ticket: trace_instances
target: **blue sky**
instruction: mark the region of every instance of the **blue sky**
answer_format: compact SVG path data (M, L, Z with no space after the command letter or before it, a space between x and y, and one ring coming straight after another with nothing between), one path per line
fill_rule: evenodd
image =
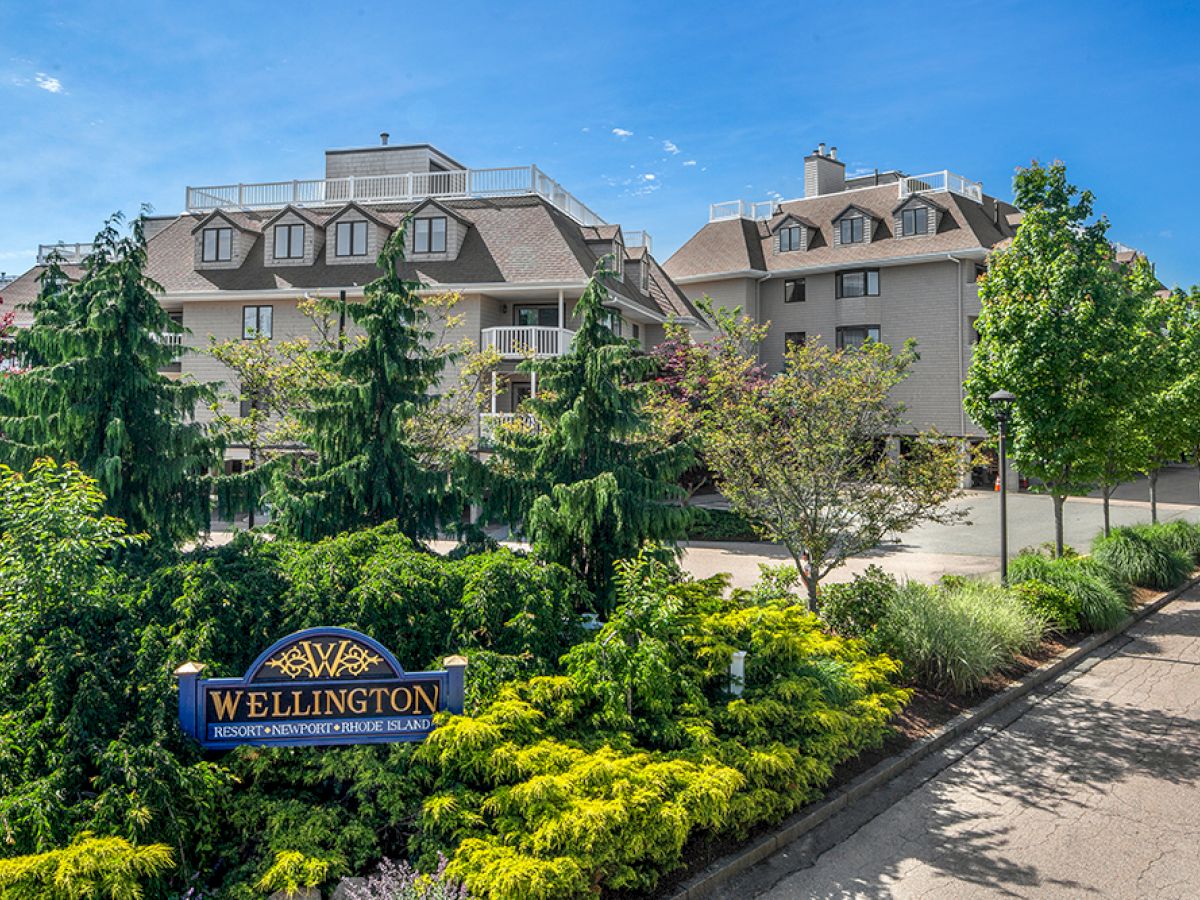
M1200 123L1200 5L1189 3L954 2L945 4L740 2L475 3L60 3L0 3L0 271L23 272L39 242L88 240L108 213L150 203L160 214L180 211L186 185L320 177L325 148L374 144L385 129L394 143L431 142L471 167L538 164L610 221L651 231L662 260L705 222L711 201L802 196L803 157L819 141L836 144L850 168L949 169L983 182L986 191L1009 198L1013 168L1032 159L1066 161L1072 180L1095 191L1098 209L1113 221L1112 237L1148 251L1166 284L1200 282Z

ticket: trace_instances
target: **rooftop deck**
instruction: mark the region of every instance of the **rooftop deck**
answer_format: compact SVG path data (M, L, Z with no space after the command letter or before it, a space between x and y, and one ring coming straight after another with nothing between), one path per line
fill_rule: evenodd
M440 199L488 198L538 195L583 226L606 225L604 220L535 165L523 167L473 169L259 183L246 183L193 187L189 186L186 193L187 212L209 212L216 209L277 209L290 204L298 206L325 206L353 201L363 204L410 202L429 198Z

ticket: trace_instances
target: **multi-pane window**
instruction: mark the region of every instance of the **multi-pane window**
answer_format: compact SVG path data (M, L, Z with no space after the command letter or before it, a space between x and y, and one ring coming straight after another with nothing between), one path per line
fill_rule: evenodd
M447 231L447 217L427 217L414 220L414 253L442 253L446 251Z
M339 257L358 256L367 255L367 221L361 221L337 222L335 240L335 255Z
M801 249L801 230L802 226L789 226L780 230L779 235L779 249L782 253Z
M246 306L243 310L243 340L250 340L261 337L271 339L273 328L273 307L268 305L261 306Z
M784 302L789 303L806 301L806 281L802 277L801 279L785 280L784 285Z
M867 342L880 342L880 327L876 325L864 325L862 326L846 326L837 328L837 348L842 349L862 347Z
M305 226L300 224L285 224L275 226L274 233L274 259L297 259L304 258Z
M864 218L861 216L853 216L842 219L840 223L840 244L846 244L863 242L864 238Z
M868 296L876 296L880 294L879 279L879 271L875 269L840 272L836 275L837 298L850 298Z
M613 265L613 276L619 280L623 280L625 256L625 249L623 244L618 241L614 241L613 246L613 254L614 258Z
M228 227L203 228L202 237L202 262L210 262L230 261L232 256L232 228Z
M925 234L928 228L928 209L921 206L906 209L902 211L902 231L905 236Z
M806 332L802 331L796 331L794 332L785 332L785 350L789 350L797 346L803 346L806 342Z
M986 274L986 265L975 264L971 271L970 278L970 282L974 283L978 282L979 278Z

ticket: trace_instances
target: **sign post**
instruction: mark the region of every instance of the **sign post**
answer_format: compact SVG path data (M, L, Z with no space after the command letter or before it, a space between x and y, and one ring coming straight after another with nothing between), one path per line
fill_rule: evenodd
M318 628L297 632L273 644L253 662L243 678L200 678L204 665L188 661L175 671L179 684L179 713L182 730L207 749L229 749L242 745L273 746L324 746L423 740L433 730L433 716L440 711L463 713L466 657L447 657L444 670L406 673L388 650L367 635L341 628Z

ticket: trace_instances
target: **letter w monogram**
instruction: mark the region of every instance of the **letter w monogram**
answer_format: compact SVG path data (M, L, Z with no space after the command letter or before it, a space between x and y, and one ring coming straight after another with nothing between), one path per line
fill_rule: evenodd
M342 663L346 648L351 642L347 640L342 640L335 644L315 644L309 641L301 642L313 677L318 678L324 676L335 677L341 671Z

